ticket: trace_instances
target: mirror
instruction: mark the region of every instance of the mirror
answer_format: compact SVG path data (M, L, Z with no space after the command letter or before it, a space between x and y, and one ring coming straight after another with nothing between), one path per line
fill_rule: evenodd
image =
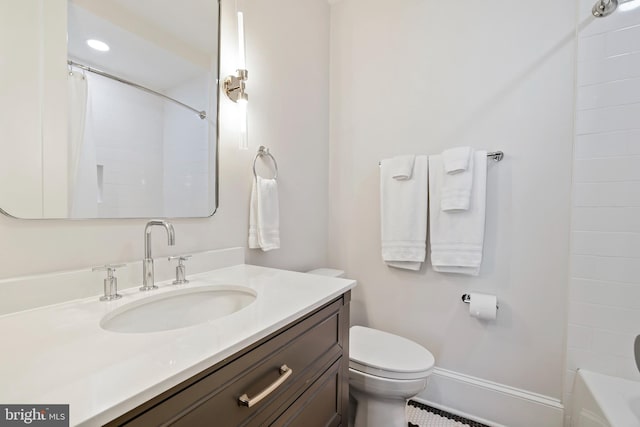
M218 96L220 3L212 0L0 0L0 163L0 209L6 214L20 218L93 218L208 217L217 209Z

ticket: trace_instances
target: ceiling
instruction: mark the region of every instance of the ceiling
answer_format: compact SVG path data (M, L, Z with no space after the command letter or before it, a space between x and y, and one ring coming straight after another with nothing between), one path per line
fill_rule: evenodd
M70 0L68 11L68 46L69 58L159 91L165 91L217 68L217 36L218 32L217 3L209 0L192 0L180 2L173 0ZM87 39L96 39L106 42L110 47L109 52L99 52L88 47L86 43Z

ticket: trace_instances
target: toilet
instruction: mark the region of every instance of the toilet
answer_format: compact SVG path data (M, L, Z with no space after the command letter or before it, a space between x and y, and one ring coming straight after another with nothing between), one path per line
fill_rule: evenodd
M408 339L379 330L361 326L352 326L350 330L349 363L349 382L350 394L357 403L355 427L407 427L405 408L407 399L414 397L426 388L428 379L434 367L435 359L427 349ZM335 277L344 277L344 271L323 268L308 272L314 274Z

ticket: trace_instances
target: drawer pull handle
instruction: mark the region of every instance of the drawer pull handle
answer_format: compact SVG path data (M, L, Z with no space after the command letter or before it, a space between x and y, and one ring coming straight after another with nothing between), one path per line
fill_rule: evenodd
M286 364L281 366L279 370L280 374L280 377L262 391L252 398L251 398L245 393L238 399L241 406L251 407L258 403L270 394L286 381L293 373L293 372Z

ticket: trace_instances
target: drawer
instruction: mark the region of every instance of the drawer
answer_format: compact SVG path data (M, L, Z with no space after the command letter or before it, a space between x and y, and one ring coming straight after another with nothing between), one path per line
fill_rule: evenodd
M339 299L306 318L274 335L267 341L190 385L180 390L135 418L123 424L129 426L173 425L189 427L203 425L229 426L250 425L260 425L279 408L288 407L324 372L323 367L330 365L340 358L343 351L344 327L343 300ZM238 398L245 394L252 398L281 377L280 368L284 365L288 366L293 372L283 383L256 405L249 407L239 405Z
M342 385L344 371L344 357L335 362L284 412L273 422L268 425L276 427L287 426L322 427L333 427L342 425L343 416L347 414L343 410L343 393L349 393Z

